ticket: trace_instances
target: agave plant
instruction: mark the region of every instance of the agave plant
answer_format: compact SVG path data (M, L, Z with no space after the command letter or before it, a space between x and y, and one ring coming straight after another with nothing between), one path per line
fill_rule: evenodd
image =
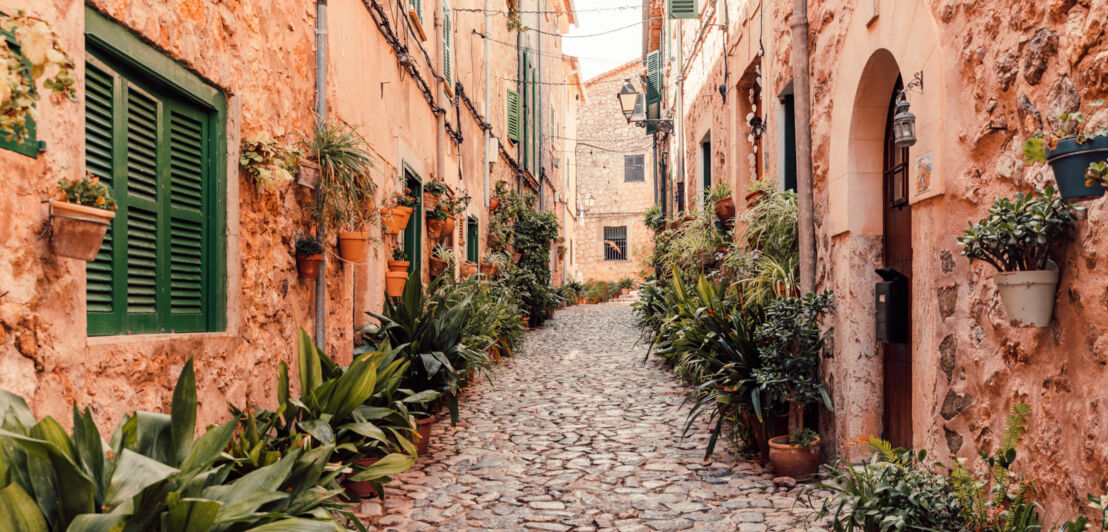
M37 531L139 531L151 529L193 531L286 530L327 531L342 530L327 511L338 508L333 500L337 492L320 487L328 482L322 468L335 447L326 445L310 451L297 449L272 465L261 467L229 482L234 465L221 455L237 426L237 418L215 427L194 441L197 402L194 371L191 359L180 373L169 414L140 411L124 418L107 445L101 440L89 410L74 409L73 431L70 435L50 416L36 423L24 400L13 394L0 391L0 480L6 487L0 491L0 528L6 530Z

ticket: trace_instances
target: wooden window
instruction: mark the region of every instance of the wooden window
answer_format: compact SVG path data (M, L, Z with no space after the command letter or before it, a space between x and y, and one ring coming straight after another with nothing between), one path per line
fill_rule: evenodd
M40 148L44 147L44 143L38 142L35 121L30 117L26 117L27 136L20 142L16 142L15 138L8 138L12 132L0 130L0 148L16 152L33 158L37 158ZM13 33L0 30L0 39L5 40L10 51L21 59L23 74L26 78L30 76L30 62L23 57Z
M604 239L604 256L606 261L622 261L627 260L627 230L626 226L621 226L617 227L603 227Z
M661 95L662 73L662 61L661 50L648 52L647 60L646 95L646 119L656 120L661 118ZM646 131L648 135L658 132L655 126L647 126Z
M415 13L420 23L422 23L423 19L422 0L409 0L409 9Z
M466 237L466 252L467 260L471 262L477 262L479 259L479 221L473 216L467 218Z
M698 18L697 0L669 0L669 9L668 9L670 18L683 19L693 19Z
M507 132L508 139L518 142L520 139L520 97L518 92L511 90L506 90L506 112L507 122L506 126Z
M120 207L96 259L86 264L88 335L216 331L225 328L225 272L223 163L218 156L225 151L223 133L226 108L222 95L99 14L85 14L89 40L86 68L86 168L108 186ZM183 83L183 87L168 84L169 79ZM199 82L198 91L187 90Z
M422 260L422 249L423 241L422 236L423 226L423 188L421 180L415 173L405 167L404 172L405 185L415 202L412 215L403 233L403 247L409 261L409 274L421 270Z
M452 14L448 3L444 0L443 3L443 22L442 31L443 53L443 75L446 84L449 90L453 91L452 49Z
M624 174L625 182L645 182L644 169L644 155L624 155Z

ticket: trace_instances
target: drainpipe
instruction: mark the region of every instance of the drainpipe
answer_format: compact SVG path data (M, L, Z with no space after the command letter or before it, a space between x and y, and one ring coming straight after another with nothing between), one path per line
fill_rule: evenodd
M521 172L526 168L526 162L523 157L526 131L529 124L526 124L526 106L522 105L522 101L526 98L525 84L524 82L526 73L523 67L524 63L522 45L522 32L516 31L516 38L517 69L516 84L517 93L521 103L519 116L520 132L520 140L516 143L517 159ZM516 191L522 191L522 175L516 175Z
M685 169L685 142L684 119L684 93L683 89L684 79L683 70L684 66L683 41L683 24L679 18L676 22L677 30L677 82L676 95L677 105L675 134L677 138L677 182L682 183L686 182ZM683 200L679 200L678 204L683 204ZM687 189L683 192L687 195Z
M538 75L536 106L537 137L536 156L536 169L538 185L539 212L544 211L544 190L543 153L545 149L543 123L544 108L543 103L543 81L545 80L543 72L543 43L542 22L543 16L542 12L545 8L545 0L539 0L536 5L537 35L538 43L537 47Z
M486 118L490 116L490 38L484 38L484 100L483 113ZM483 168L485 200L486 209L490 204L491 197L490 186L490 158L489 154L490 140L490 133L487 128L484 132L484 163ZM490 0L484 0L485 19L484 24L484 30L486 37L491 36L490 29Z
M326 28L327 8L327 0L316 0L316 112L318 121L325 121L327 110L326 96L327 62L327 32ZM326 345L326 269L327 257L324 253L322 265L317 275L315 291L315 324L315 343L325 349Z
M799 227L800 283L802 293L811 293L815 288L815 273L816 251L813 211L812 156L810 120L811 115L810 100L810 75L808 37L807 0L794 0L791 24L793 41L792 45L795 116Z

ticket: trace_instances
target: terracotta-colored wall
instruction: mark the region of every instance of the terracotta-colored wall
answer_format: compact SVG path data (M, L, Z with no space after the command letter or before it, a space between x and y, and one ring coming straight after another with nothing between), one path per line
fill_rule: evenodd
M1048 167L1024 165L1020 156L1021 142L1038 128L1035 111L1045 118L1108 95L1105 19L1108 3L1084 0L1048 2L865 1L809 1L813 163L818 254L817 283L837 294L838 309L829 329L834 347L824 361L837 412L825 415L824 432L838 456L861 457L854 438L882 431L882 359L873 331L873 269L882 263L880 182L871 176L881 161L868 138L881 132L891 92L877 79L889 75L869 60L887 53L895 62L893 73L910 81L916 71L924 71L924 92L910 95L920 140L909 157L933 153L934 171L929 189L916 191L917 169L910 169L913 246L913 442L939 458L951 453L974 461L979 449L993 450L1010 406L1017 401L1031 404L1031 428L1020 449L1017 470L1033 476L1052 514L1081 508L1084 492L1101 492L1108 477L1108 367L1105 362L1108 283L1102 274L1104 199L1082 202L1088 209L1071 241L1060 246L1061 278L1052 326L1041 329L1012 328L997 295L991 266L967 263L956 240L968 222L982 218L993 199L1040 188L1054 179ZM765 1L764 27L755 2L730 2L727 48L731 83L755 60L762 46L763 107L767 113L765 176L780 176L780 139L774 100L791 80L791 1ZM685 117L690 144L702 125L723 126L732 134L742 126L726 121L743 118L733 102L714 108L705 103L719 92L687 89ZM687 82L709 87L719 85L722 27L709 30ZM745 162L734 143L719 175L740 176ZM667 77L666 99L672 109L675 77ZM1100 110L1089 121L1108 123L1108 110ZM686 178L694 183L697 168L690 158ZM687 37L699 24L693 20L685 25ZM691 53L695 39L686 39L686 53Z

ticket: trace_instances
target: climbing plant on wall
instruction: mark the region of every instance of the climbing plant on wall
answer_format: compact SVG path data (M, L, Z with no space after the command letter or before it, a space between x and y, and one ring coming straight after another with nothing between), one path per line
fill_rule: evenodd
M533 193L527 193L523 196L498 184L497 196L500 200L500 207L493 213L490 228L494 248L509 250L519 255L519 260L508 272L508 282L528 315L532 326L538 326L549 318L556 303L556 292L550 285L550 256L552 241L559 235L559 225L554 212L536 210L537 199Z
M43 86L60 96L76 102L74 62L63 50L57 38L47 23L20 11L14 17L0 13L0 129L7 139L20 143L29 135L28 120L34 120L34 106L40 97L36 88L36 80L44 78L47 68L56 67L54 75L44 80Z

